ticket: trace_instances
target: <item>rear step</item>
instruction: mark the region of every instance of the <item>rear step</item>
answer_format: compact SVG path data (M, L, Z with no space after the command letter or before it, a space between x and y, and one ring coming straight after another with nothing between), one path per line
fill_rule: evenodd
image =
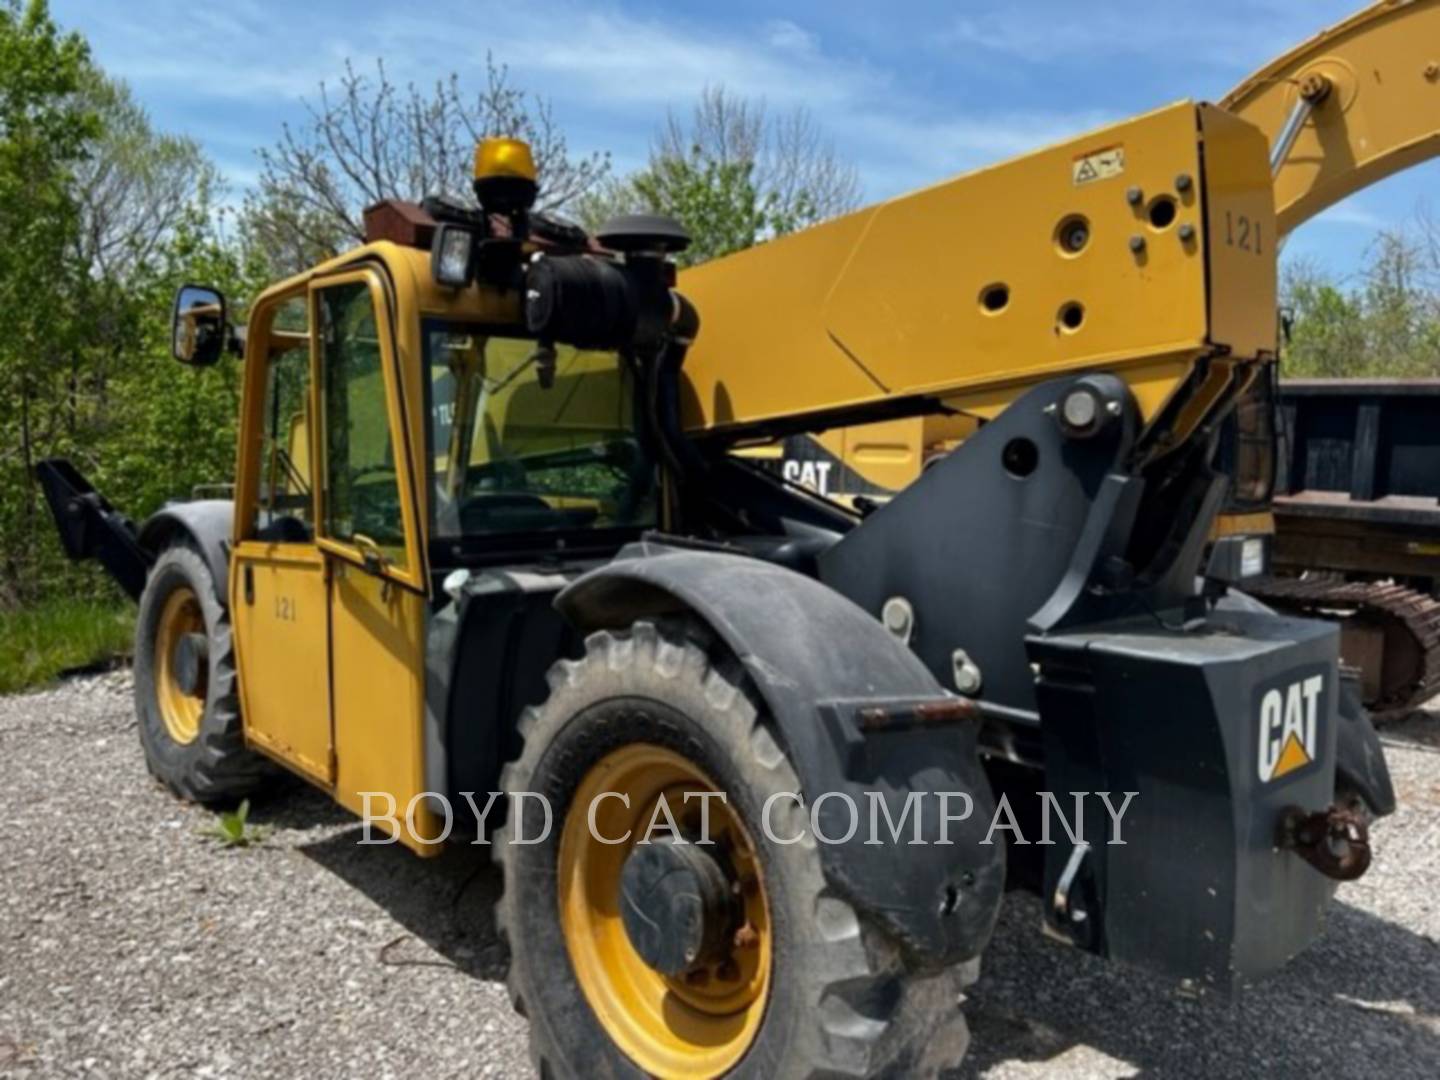
M1342 631L1341 658L1348 666L1360 668L1363 703L1375 713L1413 710L1440 693L1440 602L1421 592L1386 582L1348 582L1334 575L1313 574L1300 578L1271 578L1246 585L1245 592L1270 605L1290 614L1339 621Z
M118 511L65 459L56 458L40 461L35 467L35 475L41 485L55 521L65 553L73 561L95 558L134 601L138 601L144 587L151 558L139 544L134 523Z

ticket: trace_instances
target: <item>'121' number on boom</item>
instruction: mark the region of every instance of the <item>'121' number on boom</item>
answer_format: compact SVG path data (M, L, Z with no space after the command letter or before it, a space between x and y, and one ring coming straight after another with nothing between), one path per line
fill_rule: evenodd
M1234 215L1231 211L1226 211L1226 242L1228 246L1237 247L1244 251L1258 255L1262 254L1262 239L1261 224L1257 221L1253 221L1246 215Z

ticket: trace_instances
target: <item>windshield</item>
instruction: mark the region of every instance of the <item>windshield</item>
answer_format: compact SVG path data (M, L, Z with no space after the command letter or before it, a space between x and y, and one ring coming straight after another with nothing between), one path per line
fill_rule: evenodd
M634 387L629 367L617 353L559 347L546 351L530 340L495 335L481 328L432 321L425 328L426 363L429 372L431 472L435 501L435 536L449 538L534 531L652 526L656 517L654 470L635 438L633 420Z

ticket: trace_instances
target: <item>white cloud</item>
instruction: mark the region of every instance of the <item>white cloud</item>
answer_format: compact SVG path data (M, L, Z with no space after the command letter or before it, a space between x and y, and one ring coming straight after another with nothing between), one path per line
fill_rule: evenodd
M510 7L488 19L484 46L509 63L518 83L554 99L562 117L580 112L589 120L603 113L607 129L626 133L620 141L607 141L618 162L641 159L666 108L686 109L705 87L719 85L778 109L802 106L813 112L843 157L857 165L867 200L889 197L1079 134L1112 118L1097 110L960 109L907 93L896 76L864 60L828 49L817 35L787 18L724 29L690 24L677 16L663 21L637 18L615 10L583 10L560 5ZM400 56L445 56L435 20L391 15L377 31ZM588 143L582 129L570 128L573 144ZM473 63L482 64L484 53L477 49Z
M1128 56L1147 64L1202 63L1242 71L1252 69L1303 40L1323 25L1322 4L1293 5L1278 0L1240 5L1214 2L1196 7L1179 4L1159 9L1151 0L1108 0L1103 6L1094 4L1039 7L1032 2L1008 4L1001 8L954 19L938 39L947 47L962 46L997 53L1037 65L1069 60L1085 64ZM1346 15L1353 5L1329 3ZM1124 78L1124 69L1112 69L1116 78Z
M1056 141L1104 122L1108 117L1094 111L986 111L965 115L907 95L890 75L864 62L823 50L818 38L793 22L781 20L728 32L637 20L615 13L576 15L567 34L557 32L555 9L531 9L492 37L496 55L507 57L524 85L538 87L561 102L582 101L589 107L646 115L642 137L647 141L664 108L688 106L705 86L721 85L776 108L802 106L814 112L843 155L856 163L869 198L888 196ZM418 42L413 34L430 32L411 23L408 33L391 24L388 34Z
M1314 223L1356 227L1374 231L1391 227L1393 222L1352 202L1346 201L1331 207L1324 211L1313 219Z
M169 87L184 92L188 90L196 99L254 102L290 101L313 95L323 74L334 74L334 68L304 72L289 68L275 69L238 65L234 71L227 70L222 78L206 78L202 84L196 84L200 74L195 61L170 57L133 55L121 58L107 65L108 72L152 93L158 88Z
M885 92L890 79L863 63L820 54L814 39L794 23L737 26L732 32L635 18L616 12L566 11L549 6L515 10L512 17L493 23L485 42L531 84L552 94L585 95L591 100L623 106L645 104L662 107L688 103L706 86L722 84L775 105L806 104L819 110ZM410 41L422 41L434 32L433 24L410 21Z
M77 18L60 9L58 16L89 36L106 71L131 83L142 95L194 103L214 101L264 106L293 103L297 98L314 95L321 80L335 77L348 55L364 55L321 26L311 25L306 11L287 16L288 34L276 36L276 12L250 0L228 0L224 8L151 3L138 12L129 5L107 5Z
M612 150L616 166L641 161L666 108L686 109L706 86L721 85L780 110L802 105L813 111L844 157L857 163L868 198L889 196L1069 136L1106 118L1093 112L957 109L905 92L902 73L882 70L862 57L829 49L813 31L788 18L716 24L691 21L676 7L662 19L633 16L615 8L565 2L540 5L455 4L418 13L390 9L340 20L299 4L284 13L284 33L276 34L276 9L248 0L205 11L159 0L137 18L116 6L91 7L83 18L60 16L94 35L106 68L132 82L142 98L185 102L190 114L214 106L213 131L196 131L218 154L237 187L253 179L253 167L236 160L249 132L260 125L255 146L274 141L283 120L299 118L298 98L314 98L321 80L334 81L348 58L364 71L380 55L394 80L424 83L455 70L482 74L487 50L511 68L515 84L550 98L574 147Z
M1072 113L1043 111L1010 111L977 116L954 115L925 119L910 115L866 114L852 118L851 125L859 143L865 146L864 180L870 197L887 197L934 183L1068 139L1109 122L1114 118L1100 111L1083 110Z
M815 35L789 20L782 19L768 22L764 28L765 39L771 47L784 51L806 53L814 53L818 46L818 40Z

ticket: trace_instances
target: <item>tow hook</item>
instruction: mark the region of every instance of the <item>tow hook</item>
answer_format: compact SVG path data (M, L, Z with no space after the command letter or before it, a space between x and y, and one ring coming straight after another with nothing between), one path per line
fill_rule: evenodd
M1368 870L1371 860L1367 821L1362 810L1351 806L1337 804L1324 811L1309 813L1298 807L1288 807L1281 816L1278 845L1282 849L1292 850L1314 868L1331 879L1344 882L1357 880Z

